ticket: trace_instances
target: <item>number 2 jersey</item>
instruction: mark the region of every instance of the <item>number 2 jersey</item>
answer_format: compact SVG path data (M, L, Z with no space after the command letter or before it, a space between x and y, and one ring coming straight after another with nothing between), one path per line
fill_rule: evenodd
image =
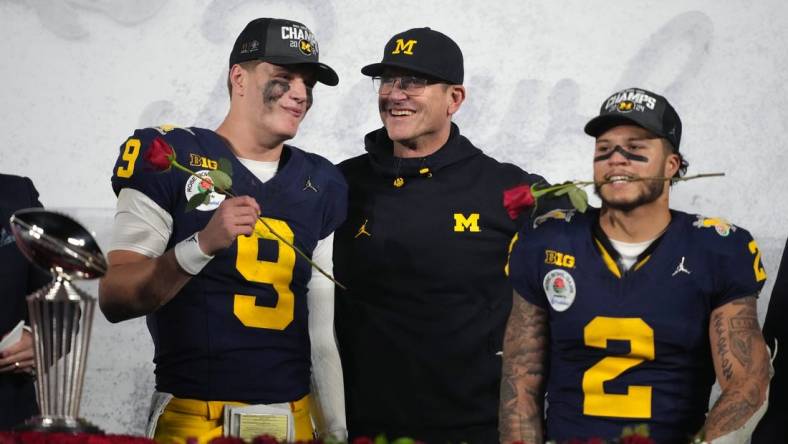
M546 434L548 438L560 441L576 438L598 437L608 439L620 437L624 427L647 423L652 437L658 443L685 442L702 427L708 405L710 390L715 378L709 338L709 319L713 310L735 299L758 294L766 277L757 245L747 231L716 218L709 218L673 211L671 222L662 236L640 255L629 271L623 273L616 261L617 254L598 225L599 210L590 209L586 214L557 210L524 227L519 234L510 257L510 277L514 288L525 300L546 310L549 324L549 373L546 387L548 404Z
M146 318L155 345L156 389L183 398L261 403L280 403L299 399L310 392L310 343L308 331L307 285L311 275L311 265L258 221L253 237L239 236L230 247L218 253L174 298ZM178 162L193 171L206 173L217 168L221 158L229 161L232 168L232 190L236 196L249 195L259 203L264 219L272 229L311 256L318 241L330 235L346 216L347 187L340 173L328 160L287 145L283 148L278 170L274 177L263 183L241 164L222 139L213 131L197 128L160 127L137 130L120 148L120 154L113 171L112 186L117 195L124 188L132 188L145 194L172 217L173 226L167 249L204 228L225 196L213 193L209 201L187 212L188 199L202 191L201 181L178 169L154 173L143 157L156 137L161 137L173 147Z

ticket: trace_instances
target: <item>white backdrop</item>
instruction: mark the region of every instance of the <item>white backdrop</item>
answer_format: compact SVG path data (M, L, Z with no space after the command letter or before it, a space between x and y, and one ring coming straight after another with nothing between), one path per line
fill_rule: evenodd
M685 122L681 149L690 162L690 173L724 171L727 177L679 184L672 191L673 208L723 217L749 229L761 244L768 273L774 277L788 230L785 226L788 155L783 138L788 129L788 27L788 3L783 0L641 0L481 1L271 0L0 0L0 116L0 171L32 177L45 205L71 213L96 232L101 245L107 244L114 200L109 181L118 147L134 128L168 123L215 128L229 106L225 83L229 51L238 33L249 20L261 16L286 17L303 22L317 34L323 60L340 73L339 87L316 87L315 103L294 143L337 162L363 152L362 135L380 125L370 81L358 71L364 64L380 61L384 44L392 34L412 27L429 26L453 37L464 51L468 97L456 119L465 135L492 156L517 164L554 182L591 177L591 139L582 133L582 125L596 113L602 100L615 90L637 85L667 95ZM96 318L82 415L113 433L141 433L152 383L152 347L142 319L110 326L100 314ZM771 284L767 285L759 307L763 318Z

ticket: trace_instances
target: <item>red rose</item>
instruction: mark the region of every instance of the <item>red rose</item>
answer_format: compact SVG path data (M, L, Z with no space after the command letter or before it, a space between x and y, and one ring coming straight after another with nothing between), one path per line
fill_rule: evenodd
M275 438L269 435L262 435L255 437L252 442L254 444L279 444L278 440Z
M173 160L175 160L175 155L171 146L161 137L157 136L152 142L148 149L143 155L144 161L156 171L164 172L170 169Z
M352 444L374 444L374 442L371 438L364 436L359 436L361 437L357 437L352 440Z
M60 433L55 433L47 435L51 443L76 444L84 444L87 440L88 435L81 433L76 434Z
M48 438L49 434L44 433L30 432L22 432L17 435L19 444L45 444L49 442Z
M210 440L208 444L243 444L246 442L242 439L237 437L217 437Z
M88 435L86 442L86 444L155 444L155 441L147 438L125 435Z
M533 206L534 200L530 185L522 184L506 190L503 193L503 204L510 218L513 220L517 219L520 213L526 208Z

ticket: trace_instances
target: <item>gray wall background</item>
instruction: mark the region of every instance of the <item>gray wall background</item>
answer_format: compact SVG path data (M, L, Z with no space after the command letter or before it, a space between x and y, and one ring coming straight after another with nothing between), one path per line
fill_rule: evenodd
M777 0L682 1L676 0L447 1L267 0L0 0L0 104L0 171L28 176L36 182L43 204L71 213L96 233L101 245L108 243L115 198L108 183L120 143L136 128L167 123L215 128L229 107L225 83L228 53L238 32L250 19L261 16L288 17L305 23L319 36L321 59L336 69L341 78L338 88L317 87L315 104L293 143L337 161L362 153L361 135L380 126L370 80L359 73L360 66L380 60L384 43L392 34L412 27L429 26L453 37L464 51L468 98L456 118L464 134L493 156L541 174L553 182L591 177L591 141L581 129L611 91L637 85L667 95L685 121L682 150L691 163L690 173L724 171L727 177L679 184L672 191L672 206L686 211L724 217L750 230L760 243L768 273L774 278L788 230L785 226L788 155L783 137L788 131L788 27L788 2ZM96 315L82 415L112 433L142 433L152 384L151 341L141 319L110 326L101 314ZM768 282L759 306L762 321L771 287ZM95 294L95 281L83 285Z

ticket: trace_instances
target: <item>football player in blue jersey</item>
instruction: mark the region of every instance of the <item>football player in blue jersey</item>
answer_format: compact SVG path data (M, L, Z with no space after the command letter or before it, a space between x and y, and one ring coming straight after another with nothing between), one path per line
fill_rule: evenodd
M631 88L615 93L603 103L600 114L586 125L585 132L595 138L594 179L603 207L582 214L571 210L548 214L521 229L510 257L510 276L514 289L514 301L505 336L501 406L501 442L541 443L548 438L559 441L592 437L615 439L628 427L647 423L651 438L659 443L686 443L697 433L714 442L745 442L765 410L769 380L769 358L756 316L756 298L766 278L757 244L746 230L721 220L669 209L669 179L684 174L687 164L679 151L681 123L677 113L664 97L642 89ZM716 375L723 393L706 416L710 391ZM547 398L546 422L542 413Z
M305 252L323 269L332 270L332 232L345 219L347 187L340 173L328 160L283 143L294 136L312 103L312 90L316 82L333 86L339 82L335 71L318 61L318 46L313 34L302 24L288 20L263 18L250 22L240 34L231 53L229 67L230 110L218 129L162 127L138 130L122 144L111 182L118 199L108 272L100 283L100 308L112 323L147 314L147 323L155 345L156 386L147 433L160 442L184 442L191 436L202 442L237 430L223 430L225 421L238 419L244 429L251 423L243 416L228 418L232 407L252 405L246 409L277 413L274 429L256 429L256 434L286 435L289 440L311 440L314 419L320 436L346 437L341 367L333 332L333 282L312 270L309 263L288 244L279 240L268 227ZM162 140L172 147L179 161L201 174L217 168L221 158L231 163L233 198L216 193L192 211L187 211L189 199L201 191L201 180L178 171L158 174L145 164L146 152Z

